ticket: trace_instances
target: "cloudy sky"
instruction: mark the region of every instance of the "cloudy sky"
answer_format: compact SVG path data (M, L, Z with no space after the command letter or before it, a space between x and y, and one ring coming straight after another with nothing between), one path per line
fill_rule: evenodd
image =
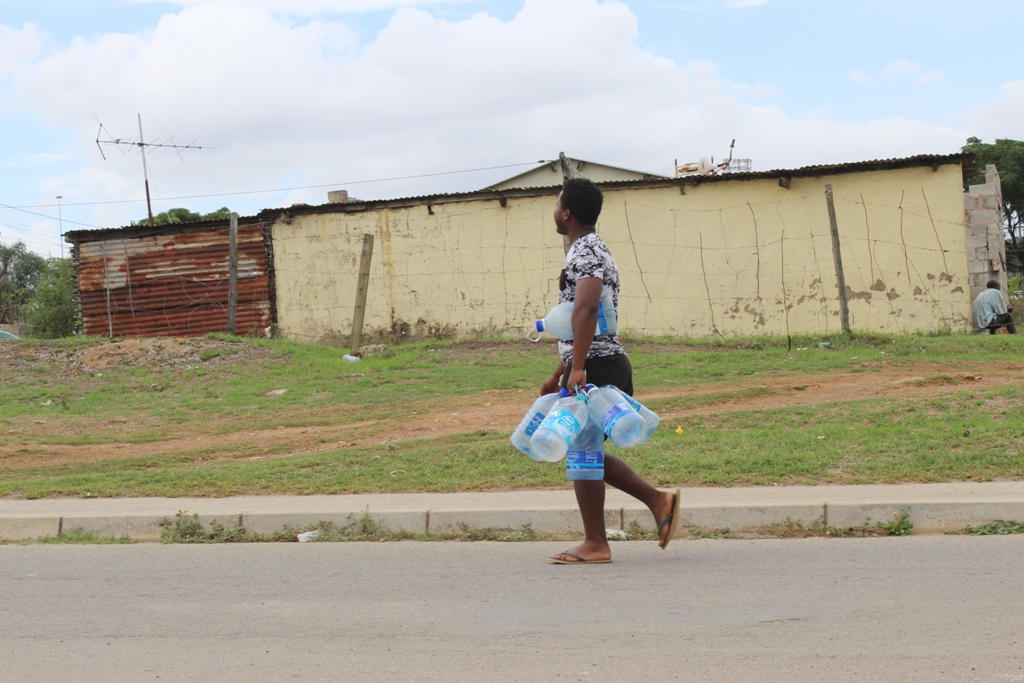
M60 216L65 230L121 226L146 215L141 159L136 149L96 148L100 121L110 137L137 140L140 113L146 141L202 145L202 150L153 149L147 154L154 212L180 206L204 213L226 205L244 215L297 202L324 204L328 189L348 189L353 197L370 199L478 189L564 151L574 157L669 175L674 162L726 154L729 141L760 170L957 151L967 137L1024 139L1024 46L1006 26L1024 25L1024 2L1009 0L182 0L0 0L0 243L22 240L41 255L60 256Z

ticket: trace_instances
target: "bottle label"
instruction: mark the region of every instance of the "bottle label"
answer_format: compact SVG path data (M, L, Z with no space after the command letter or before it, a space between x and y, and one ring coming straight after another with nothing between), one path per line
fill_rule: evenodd
M602 419L602 430L607 434L618 419L626 412L633 410L629 403L625 402L619 402L608 409Z
M583 429L578 420L573 413L563 409L555 408L548 415L542 423L544 427L555 432L565 440L568 445Z
M597 327L597 334L602 335L608 334L608 326L605 311L604 300L599 301Z
M527 426L524 433L528 437L532 436L545 418L545 414L537 411Z
M577 478L588 478L578 476L579 474L588 472L595 474L603 472L604 466L604 455L603 451L570 450L567 454L566 467L567 475L570 479Z

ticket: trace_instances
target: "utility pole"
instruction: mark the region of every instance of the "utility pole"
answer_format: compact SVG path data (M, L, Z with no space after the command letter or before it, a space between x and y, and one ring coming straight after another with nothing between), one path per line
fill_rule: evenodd
M144 173L145 189L146 195L148 216L150 227L154 224L151 202L150 191L148 180L148 172L146 160L144 139L141 120L141 114L137 114L139 130L139 146L141 153Z
M61 258L64 258L63 240L62 217L62 211L61 202L63 196L59 195L55 197L58 201L59 219L59 231L61 254Z
M181 149L203 149L203 147L192 144L180 145L174 143L173 138L169 136L167 142L159 143L148 143L144 140L141 119L141 114L137 114L139 131L139 140L135 141L111 137L107 132L108 139L100 139L105 129L100 121L96 142L103 158L105 159L102 148L103 144L118 146L135 146L139 148L142 157L149 224L153 226L154 222L151 204L151 197L148 179L148 171L145 147L165 147L172 148L180 154Z

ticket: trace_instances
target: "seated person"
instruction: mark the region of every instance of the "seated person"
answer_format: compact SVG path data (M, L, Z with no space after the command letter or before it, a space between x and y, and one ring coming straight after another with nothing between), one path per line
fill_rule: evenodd
M1017 334L1016 328L1011 315L1012 307L1008 307L1000 290L1000 283L996 280L990 280L985 288L974 300L972 304L972 317L975 330L980 333L987 331L991 334L995 334L998 328L1005 327L1008 333Z

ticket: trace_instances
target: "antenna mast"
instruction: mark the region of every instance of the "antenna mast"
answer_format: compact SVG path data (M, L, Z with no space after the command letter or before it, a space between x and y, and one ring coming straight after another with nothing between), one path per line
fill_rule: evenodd
M113 145L119 148L123 146L137 146L141 153L143 165L147 206L149 223L152 227L154 223L148 177L148 171L145 147L166 147L174 149L180 155L180 149L203 149L203 147L191 143L187 145L179 145L173 142L173 138L169 136L167 141L162 143L154 142L145 142L142 129L141 114L137 114L139 130L139 138L137 142L118 138L114 138L107 132L107 139L101 139L104 129L103 123L99 121L99 129L97 134L96 143L104 160L107 159L103 153L102 145Z
M153 215L151 205L151 199L148 178L148 172L145 153L145 146L141 120L141 113L137 114L139 130L139 146L143 164L148 216L150 226L154 225Z

